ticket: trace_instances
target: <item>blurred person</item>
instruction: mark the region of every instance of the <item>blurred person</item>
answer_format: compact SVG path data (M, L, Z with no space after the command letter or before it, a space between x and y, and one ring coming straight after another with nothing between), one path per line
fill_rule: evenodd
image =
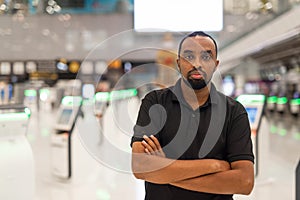
M109 92L111 89L111 85L109 81L105 75L102 75L101 79L97 85L96 88L95 93L100 92Z
M101 102L99 101L95 103L95 115L99 121L100 120L100 125L103 126L103 122L102 120L101 120L104 114L105 113L107 108L109 104L109 100L106 101L108 102ZM96 87L95 92L95 93L104 92L110 92L111 90L111 85L109 81L105 75L102 75L102 76L99 82Z
M233 194L242 194L247 195L251 193L254 183L254 157L252 149L251 133L247 113L243 106L233 99L217 91L211 79L219 64L217 57L217 44L211 36L201 31L197 31L185 36L181 41L179 45L177 63L181 76L174 86L164 89L151 91L143 98L131 142L132 150L132 171L136 178L145 180L145 200L180 200L184 199L195 200L233 200ZM220 120L224 115L224 121ZM211 145L211 150L207 147Z

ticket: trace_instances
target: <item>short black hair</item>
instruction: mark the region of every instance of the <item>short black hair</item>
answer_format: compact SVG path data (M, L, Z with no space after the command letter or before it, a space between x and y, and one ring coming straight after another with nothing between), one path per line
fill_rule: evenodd
M210 38L213 42L215 46L216 56L216 58L218 53L217 44L214 38L210 35L202 31L196 31L194 32L193 32L187 35L180 41L178 51L178 57L180 57L180 54L183 42L188 38L192 37L201 36Z

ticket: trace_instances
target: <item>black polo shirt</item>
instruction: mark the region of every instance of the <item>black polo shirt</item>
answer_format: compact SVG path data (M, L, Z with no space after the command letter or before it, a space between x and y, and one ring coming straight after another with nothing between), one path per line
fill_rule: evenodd
M186 160L191 159L218 159L230 162L241 160L249 160L254 162L254 158L252 148L251 133L247 113L243 106L237 101L218 92L212 83L209 100L195 111L184 99L181 89L181 79L175 84L177 85L165 89L152 91L146 95L142 102L131 143L143 140L143 135L155 135L158 139L167 157L174 159L182 159ZM145 182L146 192L145 200L180 200L185 199L194 200L231 200L233 195L222 195L197 192L187 190L167 184L154 184L149 182Z

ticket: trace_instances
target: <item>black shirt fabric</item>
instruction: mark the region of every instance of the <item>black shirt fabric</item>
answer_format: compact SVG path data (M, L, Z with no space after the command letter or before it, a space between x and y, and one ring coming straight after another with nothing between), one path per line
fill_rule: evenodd
M143 135L154 135L159 141L167 157L173 159L181 159L185 160L200 159L218 159L230 162L241 160L249 160L254 162L254 156L252 150L251 132L247 112L241 104L233 99L224 95L216 90L215 86L212 83L209 100L195 111L184 99L181 89L181 79L175 85L169 88L152 91L146 95L142 101L134 131L134 136L132 137L131 144L136 141L143 141ZM167 184L154 184L149 182L145 182L146 195L145 200L180 200L184 199L193 200L233 200L232 195L227 195L211 194L187 190Z

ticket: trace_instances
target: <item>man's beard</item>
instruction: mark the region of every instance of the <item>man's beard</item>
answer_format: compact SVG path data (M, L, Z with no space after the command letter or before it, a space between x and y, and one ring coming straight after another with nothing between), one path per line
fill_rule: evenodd
M190 71L189 71L187 75L187 79L186 80L183 76L183 80L187 86L195 90L199 90L207 86L209 82L210 82L212 77L207 81L205 80L207 76L207 75L201 68L197 69L194 67L195 68ZM192 79L191 76L192 75L194 71L198 71L202 73L203 78L199 79Z
M189 76L187 79L183 78L183 80L187 86L195 90L199 90L207 86L208 83L203 79L197 79L199 80L191 79Z

